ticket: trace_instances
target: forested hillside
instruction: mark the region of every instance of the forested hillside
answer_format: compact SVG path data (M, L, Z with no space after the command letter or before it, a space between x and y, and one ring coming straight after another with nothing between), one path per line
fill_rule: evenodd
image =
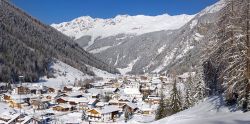
M207 92L208 95L212 95L224 92L228 106L229 105L237 103L238 107L244 110L250 107L250 97L249 93L250 89L249 84L249 63L250 65L249 57L250 53L249 44L249 18L250 0L232 0L227 2L226 6L221 10L219 16L219 21L217 22L218 30L216 30L214 37L210 38L215 42L207 46L208 50L208 59L203 63L204 71L204 76L206 85L209 89Z
M0 65L0 81L6 82L10 81L14 82L18 80L18 75L24 75L26 81L34 82L38 80L40 76L49 75L49 66L53 61L53 59L57 59L66 63L80 70L85 73L90 75L94 75L94 73L88 69L86 65L88 65L113 73L119 72L114 68L101 61L85 51L75 43L68 37L62 34L56 30L42 23L28 15L24 12L4 0L0 0Z

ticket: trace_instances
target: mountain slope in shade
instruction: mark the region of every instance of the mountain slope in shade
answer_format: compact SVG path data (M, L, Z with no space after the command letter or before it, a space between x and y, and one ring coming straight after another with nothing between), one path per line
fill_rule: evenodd
M39 77L45 75L49 75L49 70L48 66L55 58L90 75L94 75L93 71L90 70L87 66L91 66L113 73L119 72L116 69L103 62L87 52L80 47L69 38L51 27L43 24L39 21L33 18L14 6L4 0L0 0L0 45L0 61L1 65L0 72L1 76L0 81L14 81L18 80L18 75L25 75L25 81L37 81Z

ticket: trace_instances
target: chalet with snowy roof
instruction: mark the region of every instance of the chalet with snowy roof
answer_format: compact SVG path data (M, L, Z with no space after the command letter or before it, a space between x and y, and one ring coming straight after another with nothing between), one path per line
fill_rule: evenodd
M158 105L152 105L143 103L139 105L138 104L139 111L141 114L146 115L155 114L156 111L158 107Z
M95 98L91 98L93 99L89 99L88 106L90 108L94 108L95 107L97 102L99 102L99 100Z
M153 85L156 85L161 84L162 81L161 81L159 77L153 77L151 81L152 86Z
M104 94L113 94L119 92L121 90L118 88L104 88L103 91Z
M154 95L150 95L144 100L146 103L153 104L159 104L160 100L160 97Z
M56 89L51 87L48 88L48 93L55 93L56 91Z
M18 113L6 111L6 112L0 114L0 123L3 124L14 124L18 122L18 118L20 117L20 114Z
M108 105L110 103L106 102L97 102L95 106L96 106L96 108L102 109L103 107Z
M118 107L114 106L106 106L102 109L95 108L88 111L87 110L88 120L93 121L106 122L112 120L116 121L114 120L117 118L119 118L119 113L120 109Z
M65 86L64 88L63 86L63 92L72 92L72 90L73 88L69 86Z
M29 105L29 100L31 99L35 99L39 97L35 95L26 94L28 95L20 95L14 94L16 95L5 94L6 101L9 106L13 108L22 108Z
M54 111L66 112L74 109L73 108L71 105L65 104L59 104L61 105L57 105L52 108Z
M56 103L59 104L64 104L68 102L66 98L67 97L63 97L56 99Z
M14 112L10 111L6 111L0 114L0 124L36 124L39 122L37 121L30 116L21 114L19 113Z
M19 86L17 87L12 90L12 94L21 94L19 95L24 94L30 94L30 89L27 87L23 86Z
M73 97L78 98L83 97L83 93L79 91L75 91L73 92L69 92L65 93L64 92L65 96L69 97Z
M114 105L120 107L118 108L122 108L125 104L134 100L136 98L130 97L122 96L118 99L111 99L109 102L110 105Z
M123 90L124 95L128 96L129 97L135 97L140 99L141 97L142 99L142 94L140 93L139 88L132 88L128 87L124 89Z
M131 102L127 102L125 105L124 104L122 108L124 112L127 107L129 109L127 110L131 113L133 113L138 110L138 108L136 104Z
M33 109L37 110L41 110L48 109L50 105L49 101L44 99L41 99L37 100L31 100L30 103Z

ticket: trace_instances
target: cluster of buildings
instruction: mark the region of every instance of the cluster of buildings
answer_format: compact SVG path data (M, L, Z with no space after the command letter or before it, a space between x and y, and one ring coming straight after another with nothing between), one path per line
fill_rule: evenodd
M34 123L38 123L46 121L51 121L56 118L63 114L78 112L78 113L82 113L82 121L101 122L114 122L123 116L126 110L131 116L136 115L154 115L160 100L160 96L161 90L168 86L167 77L161 76L127 76L125 77L113 78L109 78L102 80L95 81L88 84L88 87L84 86L71 85L56 87L50 87L45 85L33 84L25 84L18 86L14 88L10 91L6 93L1 94L1 102L8 104L9 108L10 107L17 111L11 114L1 113L0 116L0 123L4 122L9 124L19 122L23 124Z

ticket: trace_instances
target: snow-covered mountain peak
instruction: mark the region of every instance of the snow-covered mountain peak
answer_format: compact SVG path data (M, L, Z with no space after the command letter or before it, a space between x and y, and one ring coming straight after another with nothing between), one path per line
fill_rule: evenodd
M93 18L89 16L85 16L79 17L69 22L65 22L58 24L52 24L51 26L55 28L65 34L76 39L77 39L83 36L88 35L96 37L100 36L101 37L105 37L112 36L120 34L137 34L137 35L156 31L165 30L172 30L180 28L182 26L191 20L194 16L195 15L186 15L186 14L171 16L167 14L163 14L163 15L154 16L138 15L134 16L126 15L117 15L116 17L107 19L95 18Z
M221 0L216 3L212 5L207 7L198 14L200 16L201 16L208 13L213 13L217 12L223 8L224 8L226 4L226 0Z

